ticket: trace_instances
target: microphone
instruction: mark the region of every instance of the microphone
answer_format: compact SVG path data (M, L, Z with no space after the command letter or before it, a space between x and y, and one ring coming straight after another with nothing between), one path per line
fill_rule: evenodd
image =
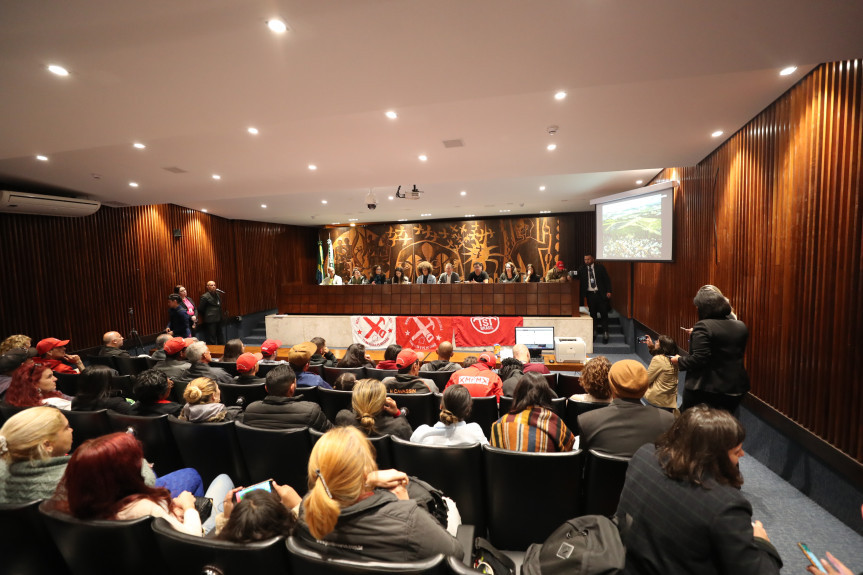
M226 294L226 292L218 288L217 287L215 291L217 291L217 292L222 294Z

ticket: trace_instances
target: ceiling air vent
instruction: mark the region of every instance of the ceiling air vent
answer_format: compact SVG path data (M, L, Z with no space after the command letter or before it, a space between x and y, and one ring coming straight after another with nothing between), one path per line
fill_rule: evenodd
M443 140L443 144L445 148L452 148L463 147L464 143L462 139L453 139L449 140Z

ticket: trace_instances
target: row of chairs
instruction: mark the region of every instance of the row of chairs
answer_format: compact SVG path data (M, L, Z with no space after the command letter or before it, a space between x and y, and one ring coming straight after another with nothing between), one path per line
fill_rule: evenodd
M109 356L90 356L86 359L88 364L104 365L115 369L120 375L129 376L136 375L141 372L151 368L157 363L157 360L146 356L127 357Z

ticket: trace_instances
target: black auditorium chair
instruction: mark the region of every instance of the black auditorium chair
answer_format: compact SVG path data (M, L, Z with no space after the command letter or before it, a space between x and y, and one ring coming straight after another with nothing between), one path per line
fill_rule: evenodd
M103 365L111 368L117 370L117 366L113 359L116 359L112 356L89 356L86 361L91 365Z
M375 379L382 382L384 378L389 377L393 377L398 374L398 370L378 369L365 367L365 378Z
M289 537L287 541L287 548L292 569L294 575L327 575L396 573L424 575L443 575L449 573L445 555L439 554L427 559L411 562L386 562L359 560L336 559L322 554L316 550L310 548L294 537Z
M368 438L375 450L376 461L379 469L389 469L393 468L391 446L391 435L384 435L382 436ZM323 434L317 430L309 429L312 447Z
M563 418L565 414L567 399L563 397L552 398L552 410L558 417Z
M279 365L288 365L286 364L264 364L258 363L258 371L256 375L261 378L266 378L267 373L271 370Z
M77 393L78 381L81 376L80 374L66 373L52 372L57 379L56 386L58 390L67 395L74 397Z
M581 394L586 393L580 383L580 376L571 374L559 373L557 375L557 388L556 392L559 397L568 397L574 394Z
M304 400L319 403L319 393L325 389L318 386L297 386L295 389L294 396L297 397L301 396Z
M227 473L236 485L245 485L249 483L244 461L239 445L233 421L213 423L191 423L180 420L173 416L168 416L168 422L185 466L196 469L201 476L205 485L209 485L218 474Z
M440 410L440 400L434 393L418 393L414 394L400 393L388 393L387 396L393 399L399 408L407 408L408 412L406 417L412 429L415 429L421 425L433 425L438 419L438 414Z
M366 367L347 368L329 367L324 367L322 376L325 381L331 385L332 385L341 374L346 373L353 373L357 380L362 379L366 377L365 373Z
M87 440L111 433L112 431L106 409L94 411L62 411L73 430L73 444L70 453Z
M14 504L8 503L0 505L0 557L2 557L2 572L17 575L37 575L50 574L67 575L71 573L65 563L64 559L57 549L37 508L42 500L35 500L26 503Z
M584 498L583 510L584 514L592 514L610 516L616 512L626 475L630 458L608 454L591 449L586 456L583 488Z
M318 364L319 365L313 365L309 364L307 368L307 371L314 373L318 375L322 375L322 365Z
M155 365L156 361L148 357L113 357L116 367L116 368L120 375L136 375L148 369Z
M111 377L111 389L119 392L122 397L130 398L134 398L133 392L134 380L134 376L128 375L122 376L116 375Z
M307 427L279 430L263 429L246 425L238 421L235 426L239 443L249 475L249 482L254 483L273 478L278 484L287 484L294 488L301 495L307 491L307 464L311 449L311 442Z
M177 531L164 518L157 518L151 523L158 550L164 558L168 558L167 573L174 575L197 575L207 573L228 575L248 573L258 575L284 575L291 572L285 540L283 536L241 544L210 538L197 537Z
M318 390L318 402L324 414L331 422L335 420L336 415L340 410L347 409L352 409L352 391L334 390L323 388L314 388Z
M467 422L475 422L479 424L487 438L490 436L491 428L492 424L499 419L498 404L498 400L496 396L490 397L473 397L471 412L466 419Z
M234 384L218 383L221 396L221 402L228 406L232 406L237 405L237 399L243 396L243 402L242 406L244 410L250 404L255 401L263 400L267 393L265 387L265 383L243 384Z
M28 408L10 405L4 402L0 402L0 415L2 415L2 419L4 422L17 413Z
M509 396L501 396L500 399L498 409L499 407L499 414L502 418L502 416L508 414L513 404L513 398Z
M567 520L580 515L581 486L584 456L581 451L557 453L532 453L511 451L483 445L485 475L487 479L484 491L486 503L489 539L497 548L512 551L524 551L532 543L541 543L559 526Z
M477 535L485 536L485 516L484 501L481 495L485 489L482 448L480 444L450 446L417 444L391 436L391 449L394 468L419 478L439 489L456 502L463 524L475 526Z
M440 393L443 392L448 382L454 371L420 371L419 377L429 379L435 382Z
M183 463L168 422L168 415L154 416L141 416L122 414L109 410L107 414L111 428L115 431L132 431L143 446L144 456L149 462L154 464L153 469L159 477L183 467Z
M233 377L236 377L238 374L236 366L236 362L211 361L210 366L223 369L225 371Z
M602 402L588 402L567 400L565 411L563 418L567 427L574 435L580 435L580 429L577 420L578 416L589 411L606 407L611 404Z
M167 572L167 567L161 554L156 552L156 541L150 525L152 520L149 516L133 520L93 520L83 521L51 508L49 500L39 505L39 511L54 542L74 575L145 575Z
M550 388L554 391L556 391L557 387L558 378L557 373L553 372L548 374L542 374Z

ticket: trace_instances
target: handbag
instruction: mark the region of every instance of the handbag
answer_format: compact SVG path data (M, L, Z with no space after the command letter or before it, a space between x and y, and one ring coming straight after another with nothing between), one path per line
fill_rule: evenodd
M532 544L527 550L521 569L522 575L555 575L560 574L589 575L610 575L621 573L625 565L626 551L621 539L617 524L607 517L600 515L587 515L569 520L558 528L541 544Z

